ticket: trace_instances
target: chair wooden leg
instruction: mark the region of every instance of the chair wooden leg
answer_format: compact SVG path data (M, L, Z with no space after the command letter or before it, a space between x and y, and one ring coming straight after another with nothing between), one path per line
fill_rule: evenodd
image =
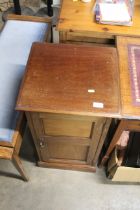
M24 171L24 169L22 165L21 161L18 155L14 153L12 157L12 161L14 165L22 177L24 181L28 181L29 180Z

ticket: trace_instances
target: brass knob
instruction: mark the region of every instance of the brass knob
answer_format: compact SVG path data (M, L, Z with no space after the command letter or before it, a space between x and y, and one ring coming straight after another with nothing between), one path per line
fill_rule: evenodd
M40 144L39 142L41 148L44 148L45 147L45 143L41 141L40 140Z

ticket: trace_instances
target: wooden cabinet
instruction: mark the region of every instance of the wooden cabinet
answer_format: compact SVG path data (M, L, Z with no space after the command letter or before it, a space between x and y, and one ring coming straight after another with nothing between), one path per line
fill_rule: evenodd
M100 142L100 148L102 144L110 123L110 119L108 119L101 117L94 117L75 115L62 114L46 113L29 113L32 120L32 127L35 129L31 131L36 134L36 145L39 155L40 159L39 161L39 165L53 167L75 169L91 171L95 171L96 155L100 150L98 147Z
M20 91L16 109L25 111L34 140L38 154L40 166L91 171L95 171L95 166L102 146L108 130L111 119L110 118L118 115L119 111L118 74L117 53L115 48L107 47L96 47L79 45L53 44L44 44L36 43L32 46L32 50L29 59L26 72Z

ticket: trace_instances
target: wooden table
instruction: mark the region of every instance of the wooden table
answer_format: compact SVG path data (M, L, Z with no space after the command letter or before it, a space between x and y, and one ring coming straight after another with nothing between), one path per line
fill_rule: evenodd
M60 33L60 42L87 42L108 43L112 43L112 41L116 39L114 38L119 35L124 36L129 36L140 37L140 2L139 0L135 0L135 5L133 21L133 25L131 26L119 26L105 25L96 23L94 18L93 9L94 3L95 1L93 0L89 3L84 3L80 1L76 2L74 2L71 0L63 0L61 10L58 26L58 30Z
M95 47L79 45L53 44L45 44L35 43L32 48L23 82L22 83L17 103L16 109L25 111L34 140L39 158L39 166L54 167L66 169L72 169L88 171L95 171L95 166L110 124L111 118L120 116L119 112L120 108L119 87L119 81L117 57L116 49L112 47Z
M109 157L110 154L114 148L121 135L124 130L132 131L136 131L140 132L140 85L139 80L140 82L140 76L139 71L139 69L137 74L136 72L136 61L135 61L132 56L131 62L133 69L132 68L130 72L130 63L129 57L128 50L131 45L134 47L130 49L133 57L134 56L134 52L138 47L140 51L140 38L125 37L119 36L117 38L117 47L119 59L120 75L120 85L121 105L121 112L120 112L122 120L121 120L117 129L109 146L101 162L102 162L101 165L104 165ZM137 68L140 69L140 66ZM132 78L132 74L133 72L133 76Z

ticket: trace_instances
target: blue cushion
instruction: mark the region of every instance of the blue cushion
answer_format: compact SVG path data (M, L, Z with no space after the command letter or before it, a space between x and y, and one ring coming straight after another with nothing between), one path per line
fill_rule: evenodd
M29 54L32 43L36 41L42 41L45 39L48 28L48 23L39 23L35 22L23 21L9 20L6 24L0 35L0 92L0 141L6 141L11 142L13 134L16 124L19 112L15 111L15 106L18 93L21 80L24 73L25 68Z

